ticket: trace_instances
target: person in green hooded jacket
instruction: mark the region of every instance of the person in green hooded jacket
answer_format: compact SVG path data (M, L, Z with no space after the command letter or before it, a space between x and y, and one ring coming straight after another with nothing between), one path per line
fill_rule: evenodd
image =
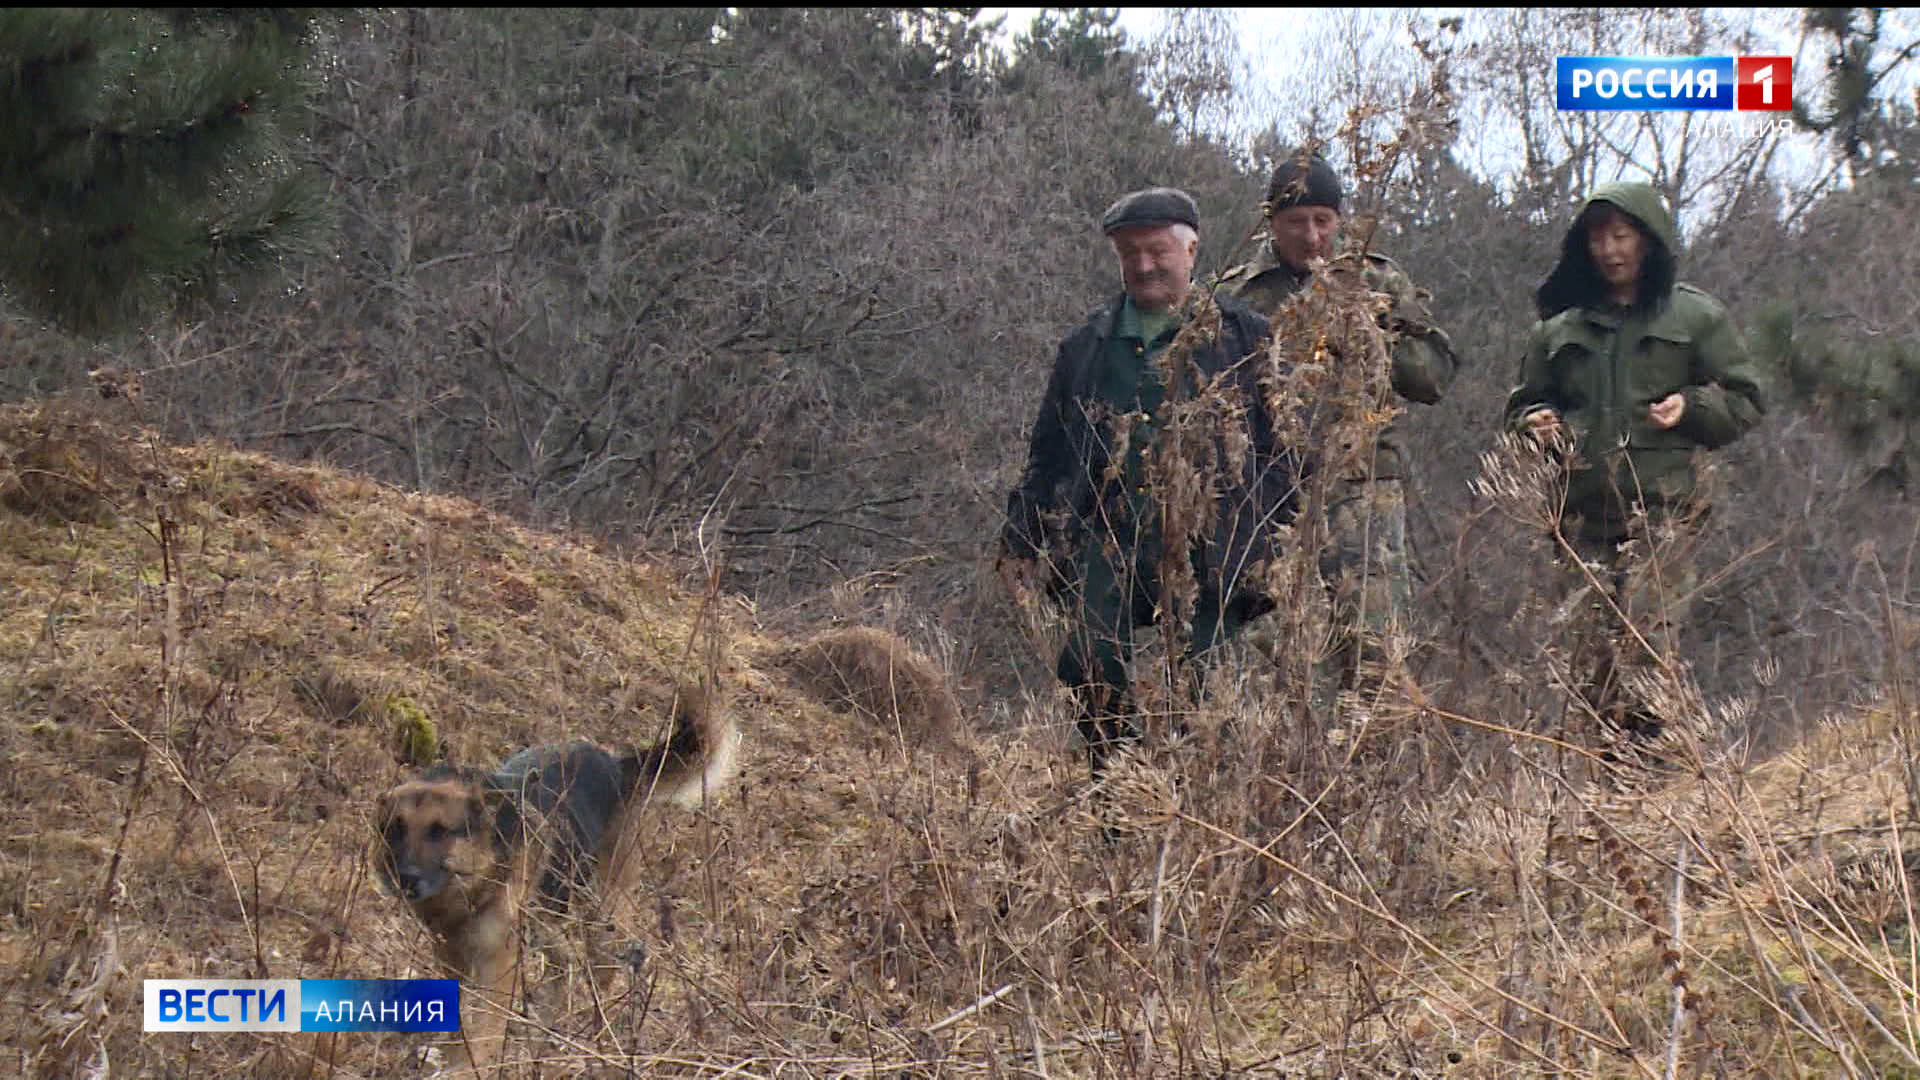
M1646 183L1617 182L1600 185L1585 199L1565 236L1559 261L1535 294L1538 313L1506 411L1508 424L1569 452L1558 531L1586 568L1570 566L1576 585L1598 583L1605 594L1589 593L1579 666L1583 693L1601 720L1616 730L1647 739L1661 732L1665 720L1644 701L1629 701L1625 675L1669 662L1695 583L1693 551L1709 501L1701 489L1700 452L1724 447L1749 431L1764 412L1757 374L1733 319L1716 299L1692 285L1677 282L1674 222L1657 192Z

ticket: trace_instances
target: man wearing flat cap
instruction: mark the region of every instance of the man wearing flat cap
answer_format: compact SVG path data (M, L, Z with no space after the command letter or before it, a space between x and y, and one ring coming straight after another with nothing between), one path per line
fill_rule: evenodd
M1095 778L1102 776L1108 753L1140 732L1128 693L1133 633L1168 609L1156 571L1165 521L1146 469L1147 450L1166 416L1168 371L1187 372L1180 382L1201 382L1240 402L1215 438L1249 450L1230 457L1234 473L1218 484L1214 527L1195 527L1191 559L1197 584L1186 654L1197 668L1246 621L1272 606L1251 583L1255 568L1268 557L1272 528L1291 517L1297 468L1278 448L1250 356L1267 333L1267 321L1244 304L1192 287L1200 218L1194 200L1179 190L1157 186L1122 196L1099 222L1119 263L1124 290L1092 313L1059 347L1031 435L1026 467L1009 501L998 568L1015 596L1026 597L1045 563L1048 591L1068 609L1072 624L1055 672L1076 700ZM1177 399L1192 399L1198 386L1182 385ZM1167 351L1185 326L1178 350Z
M1314 711L1325 720L1340 690L1354 688L1361 659L1381 660L1385 635L1407 624L1412 605L1412 579L1407 552L1405 489L1407 463L1392 422L1380 429L1367 467L1331 479L1326 496L1326 545L1318 561L1333 605L1333 647L1315 669ZM1311 281L1316 262L1332 257L1342 220L1343 191L1340 177L1323 157L1304 148L1287 153L1272 175L1264 208L1269 228L1254 259L1224 274L1218 292L1243 301L1270 318ZM1383 255L1367 251L1364 279L1368 288L1389 298L1380 325L1392 335L1390 380L1394 393L1405 401L1429 404L1438 401L1456 374L1456 358L1446 334L1435 325L1422 290L1417 290L1395 263Z

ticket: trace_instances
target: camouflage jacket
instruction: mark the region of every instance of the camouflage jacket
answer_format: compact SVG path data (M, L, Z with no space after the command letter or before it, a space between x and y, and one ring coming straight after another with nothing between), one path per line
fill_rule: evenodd
M1439 400L1453 380L1458 364L1449 338L1433 321L1424 291L1417 289L1397 264L1385 256L1369 252L1368 287L1391 297L1391 306L1383 321L1384 328L1396 334L1392 355L1391 386L1401 398L1428 405ZM1215 292L1233 296L1269 318L1310 279L1310 272L1299 272L1281 261L1272 250L1270 238L1263 238L1255 258L1224 273ZM1376 440L1373 477L1378 478L1405 477L1406 470L1395 423L1382 428Z
M1698 480L1693 453L1729 444L1750 429L1763 413L1758 374L1725 307L1699 288L1660 277L1648 303L1626 310L1594 300L1592 285L1556 295L1588 295L1534 324L1521 364L1520 383L1509 395L1505 419L1515 430L1525 426L1524 416L1542 406L1556 409L1574 437L1575 467L1569 479L1562 513L1579 519L1581 535L1597 538L1623 535L1634 500L1653 508L1690 503ZM1655 271L1670 274L1675 229L1652 187L1639 183L1614 183L1598 187L1579 210L1598 200L1615 204L1641 221L1662 245L1643 267L1643 277ZM1580 276L1561 273L1568 268L1581 271L1586 242L1577 214L1553 278L1578 284ZM1685 407L1677 425L1663 430L1650 422L1649 406L1676 391L1684 396Z

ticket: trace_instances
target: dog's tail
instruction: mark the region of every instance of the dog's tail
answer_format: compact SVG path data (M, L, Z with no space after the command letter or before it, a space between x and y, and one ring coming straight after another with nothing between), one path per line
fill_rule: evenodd
M697 806L705 794L724 785L733 773L736 733L730 712L716 700L718 694L700 685L683 683L676 686L671 707L672 725L666 742L621 757L622 790L637 803L665 800L684 806Z

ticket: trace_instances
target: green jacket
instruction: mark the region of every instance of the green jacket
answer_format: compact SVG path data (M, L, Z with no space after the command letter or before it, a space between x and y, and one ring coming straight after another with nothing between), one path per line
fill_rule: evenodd
M1400 397L1427 405L1439 400L1456 375L1457 361L1447 335L1436 326L1423 295L1393 260L1376 253L1368 253L1367 286L1392 298L1383 325L1397 334L1392 351L1391 386ZM1310 279L1310 272L1296 271L1273 253L1270 238L1263 238L1254 259L1225 272L1215 292L1235 297L1269 318ZM1380 479L1407 475L1395 424L1389 424L1377 435L1373 476Z
M1537 296L1541 319L1533 326L1521 365L1520 383L1508 396L1505 419L1516 430L1525 428L1524 416L1541 406L1554 408L1572 431L1576 458L1562 511L1563 519L1577 519L1580 533L1591 538L1622 537L1635 500L1655 509L1690 504L1697 482L1695 451L1723 447L1748 431L1763 413L1758 376L1730 316L1717 300L1692 285L1673 283L1675 236L1672 221L1655 190L1644 183L1601 184L1583 203L1564 240L1561 258ZM1588 253L1583 214L1605 201L1640 221L1653 239L1642 264L1640 294L1633 308L1608 303L1606 288ZM1649 406L1676 391L1686 403L1679 423L1663 431L1649 420Z

